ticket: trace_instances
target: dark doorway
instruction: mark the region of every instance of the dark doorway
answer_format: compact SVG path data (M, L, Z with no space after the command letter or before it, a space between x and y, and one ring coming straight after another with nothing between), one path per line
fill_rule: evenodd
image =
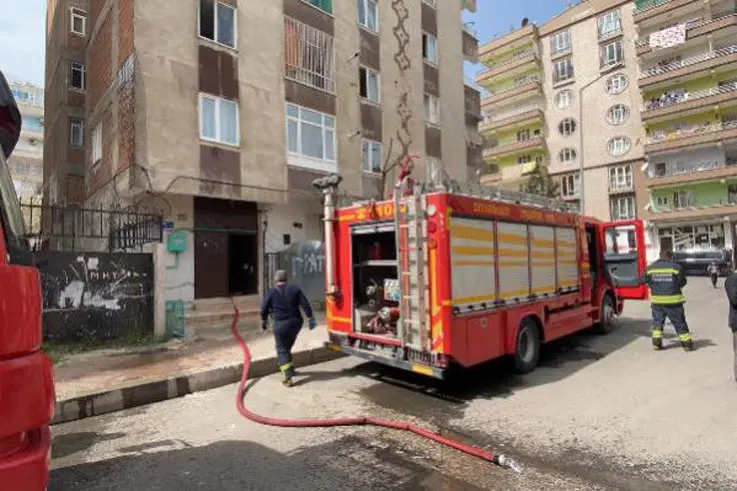
M237 296L248 295L253 295L258 293L258 236L250 234L240 234L228 233L229 259L228 271L229 273L229 295Z

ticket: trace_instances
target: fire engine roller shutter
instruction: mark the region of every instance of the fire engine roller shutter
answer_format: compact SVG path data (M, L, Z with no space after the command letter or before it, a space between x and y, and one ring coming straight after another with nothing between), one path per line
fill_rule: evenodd
M531 275L532 293L539 297L556 293L556 272L555 249L555 231L553 227L549 226L530 226L531 264Z
M527 224L498 222L497 227L499 255L499 283L500 297L506 304L515 303L527 300L531 292L529 262L528 231Z
M494 228L494 223L490 221L452 217L451 222L451 288L453 307L463 310L467 307L492 308L496 299Z
M570 291L578 289L578 276L579 270L577 254L577 246L576 233L575 229L570 228L556 227L556 250L558 286L559 291Z

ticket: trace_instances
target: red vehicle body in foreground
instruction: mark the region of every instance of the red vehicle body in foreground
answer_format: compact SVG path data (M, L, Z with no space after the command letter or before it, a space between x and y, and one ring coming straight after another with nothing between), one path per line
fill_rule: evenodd
M4 76L0 73L0 183L0 423L0 489L33 491L46 489L49 475L51 441L49 425L53 416L55 398L50 359L41 351L42 338L40 277L24 235L22 215L6 161L18 141L21 125L21 117Z

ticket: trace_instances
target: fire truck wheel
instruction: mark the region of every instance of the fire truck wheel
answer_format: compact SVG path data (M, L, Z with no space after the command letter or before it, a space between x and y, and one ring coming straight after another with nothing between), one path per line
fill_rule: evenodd
M614 327L614 323L616 316L616 311L614 301L610 294L604 294L601 307L600 320L595 326L595 332L602 334L607 334L611 333Z
M537 366L539 361L541 344L539 327L533 319L528 317L521 322L517 336L516 348L514 356L515 367L519 373L525 374L534 370Z

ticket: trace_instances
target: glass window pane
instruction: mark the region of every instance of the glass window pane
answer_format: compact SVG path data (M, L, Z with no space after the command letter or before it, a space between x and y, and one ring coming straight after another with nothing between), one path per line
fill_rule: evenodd
M227 46L235 47L235 9L226 5L218 3L217 6L217 41Z
M377 173L381 172L381 148L380 144L373 144L371 149L372 155L372 159L371 159L373 167L372 170Z
M299 153L298 142L298 122L294 121L287 121L287 135L288 149L290 152Z
M298 118L299 116L299 108L296 106L291 104L287 104L287 107L286 111L288 116Z
M373 0L366 0L367 6L367 13L366 11L367 19L367 26L373 30L377 30L378 26L377 19L377 3Z
M365 171L371 171L370 156L369 143L364 142L362 146L362 169Z
M321 127L302 122L301 125L301 144L302 154L306 156L319 159L323 159L324 153L323 133Z
M366 25L367 21L366 16L365 4L365 0L357 0L358 2L358 17L359 23L363 24L361 25Z
M335 118L330 116L325 116L324 119L324 124L326 128L334 128L335 122Z
M237 111L237 105L231 102L220 100L220 139L224 142L234 144L238 144Z
M215 129L215 102L212 98L201 97L200 119L201 137L215 139L216 138Z
M214 40L214 4L215 4L214 0L200 0L200 36Z
M301 113L301 120L317 124L322 124L322 114L306 109L302 108Z
M368 99L374 102L379 102L378 73L371 71L368 73L367 96Z
M325 130L324 136L325 142L325 159L333 161L335 157L334 131L330 130Z

